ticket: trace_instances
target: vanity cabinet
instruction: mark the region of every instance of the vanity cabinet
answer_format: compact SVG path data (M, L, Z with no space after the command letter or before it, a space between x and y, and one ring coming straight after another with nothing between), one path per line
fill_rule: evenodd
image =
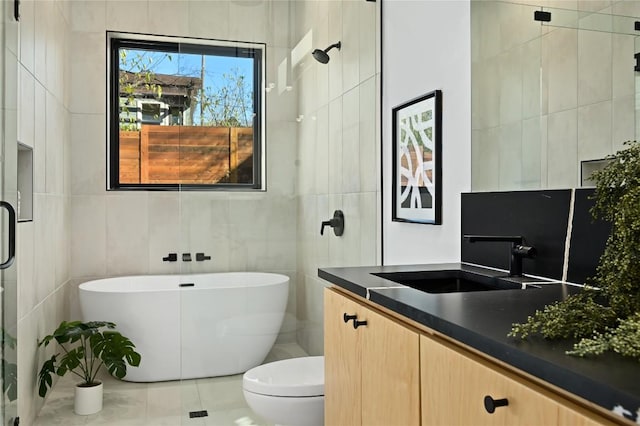
M325 289L324 297L325 341L325 424L329 426L376 425L420 425L420 408L419 333L354 300L331 289Z
M436 335L432 330L411 325L394 316L387 315L368 304L334 289L325 289L324 304L325 333L325 424L329 426L374 425L545 425L568 425L585 426L627 424L624 418L614 422L568 399L565 395L546 388L462 346ZM490 414L485 407L485 397L490 397L495 409ZM505 399L508 405L500 405Z
M454 425L573 425L592 425L611 424L605 419L584 410L561 397L490 362L454 345L429 336L423 335L420 342L421 360L421 400L424 426L449 424ZM509 404L501 406L501 402Z

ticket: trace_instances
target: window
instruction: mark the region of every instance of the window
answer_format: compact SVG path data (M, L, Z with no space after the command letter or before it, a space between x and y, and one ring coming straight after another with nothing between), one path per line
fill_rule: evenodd
M264 189L264 111L262 94L264 45L136 35L119 33L108 33L109 50L108 113L108 189Z

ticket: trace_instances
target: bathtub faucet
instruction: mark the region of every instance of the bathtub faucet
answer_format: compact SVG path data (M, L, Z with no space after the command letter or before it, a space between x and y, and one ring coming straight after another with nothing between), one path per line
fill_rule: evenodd
M166 262L166 261L170 262L174 262L177 261L177 253L169 253L167 257L163 257L162 260Z
M483 235L463 235L463 238L471 243L484 241L485 242L511 242L509 270L509 276L515 276L519 277L523 275L522 259L526 257L529 258L534 258L538 251L533 247L524 245L524 237L520 236L505 236Z
M204 255L206 254L204 253L196 253L196 261L201 261L210 260L211 258L211 256Z

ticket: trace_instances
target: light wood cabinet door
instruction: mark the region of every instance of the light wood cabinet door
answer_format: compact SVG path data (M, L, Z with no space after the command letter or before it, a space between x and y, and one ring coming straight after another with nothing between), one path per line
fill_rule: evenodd
M419 353L419 334L403 325L378 313L367 309L360 312L358 320L367 320L367 325L360 328L362 335L362 425L371 426L388 426L393 425L416 426L420 425L420 384Z
M360 305L329 289L324 289L324 345L325 367L325 426L349 426L362 424L361 415L362 411L361 400L361 335L360 330L354 329L350 321L345 323L343 317L345 313L349 315L357 315Z
M421 336L421 374L422 386L421 397L423 425L507 425L511 426L524 425L558 425L558 404L546 394L539 392L511 377L495 370L483 360L427 336ZM488 413L483 402L487 395L497 400L507 398L508 406L497 407L493 413Z
M326 289L324 298L325 322L325 425L330 426L349 426L356 425L377 426L418 426L420 422L420 403L419 334L398 322L379 313L332 290ZM353 320L344 323L344 314L357 316L357 321L367 321L356 329Z

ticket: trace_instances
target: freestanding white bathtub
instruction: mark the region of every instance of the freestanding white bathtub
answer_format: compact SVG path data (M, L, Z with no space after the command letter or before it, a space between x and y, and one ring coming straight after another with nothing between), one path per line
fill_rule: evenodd
M288 296L289 277L280 274L244 272L183 275L131 276L94 280L80 285L80 308L85 321L97 320L114 322L121 333L131 339L142 358L140 366L128 368L124 380L136 382L148 382L221 376L241 373L262 363L275 342L283 320Z

